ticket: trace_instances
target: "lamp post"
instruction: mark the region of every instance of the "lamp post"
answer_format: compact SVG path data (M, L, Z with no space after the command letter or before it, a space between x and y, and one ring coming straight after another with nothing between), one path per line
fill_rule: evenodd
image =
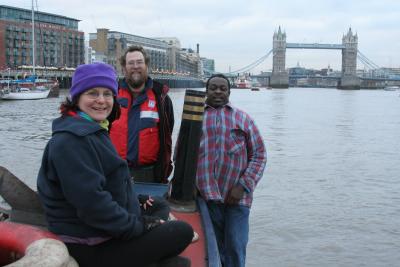
M8 80L7 84L8 84L7 88L9 89L10 79L10 73L11 69L9 68L7 68L8 72Z

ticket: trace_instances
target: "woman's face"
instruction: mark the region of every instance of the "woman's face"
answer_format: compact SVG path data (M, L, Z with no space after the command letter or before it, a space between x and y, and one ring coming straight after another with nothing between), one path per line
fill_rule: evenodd
M100 122L104 120L109 116L112 111L114 100L113 93L110 89L101 87L97 87L88 90L81 94L78 101L78 106L80 110L84 112L88 115L95 121Z

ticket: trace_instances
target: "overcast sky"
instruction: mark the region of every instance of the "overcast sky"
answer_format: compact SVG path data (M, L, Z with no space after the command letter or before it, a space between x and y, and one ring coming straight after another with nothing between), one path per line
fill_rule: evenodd
M380 66L400 68L400 0L300 0L281 0L277 1L259 0L142 0L36 0L40 11L62 15L80 20L78 29L84 32L87 39L89 33L96 32L96 28L107 28L111 30L148 37L177 37L183 47L195 49L198 42L200 46L200 56L215 59L216 71L227 72L229 68L233 71L252 63L266 54L272 49L272 36L280 25L287 35L287 43L325 43L340 44L342 37L350 28L359 35L358 49L372 61ZM298 64L303 67L319 69L329 65L335 69L341 69L341 52L337 50L308 50L288 49L286 55L286 67L292 67ZM30 9L32 0L0 0L1 4ZM272 56L270 56L251 72L256 73L262 70L272 70ZM358 68L363 68L362 62L358 61Z

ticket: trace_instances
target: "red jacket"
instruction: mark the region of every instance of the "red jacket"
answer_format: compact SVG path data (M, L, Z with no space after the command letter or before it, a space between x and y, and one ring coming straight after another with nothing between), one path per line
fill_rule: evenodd
M118 101L121 107L121 114L119 119L113 122L110 131L110 137L120 156L127 160L130 165L136 167L147 165L155 165L155 170L156 178L160 182L166 183L172 169L171 155L172 141L171 137L174 123L174 119L172 102L167 93L169 89L149 78L142 93L133 101L132 96L124 79L121 83L118 95Z

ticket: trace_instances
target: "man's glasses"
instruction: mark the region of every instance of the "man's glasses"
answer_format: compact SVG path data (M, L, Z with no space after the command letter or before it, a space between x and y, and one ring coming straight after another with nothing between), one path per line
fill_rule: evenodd
M104 99L108 100L113 99L114 94L110 91L106 91L102 93L101 93L97 91L93 90L94 91L88 91L83 94L87 96L88 96L89 99L95 100L99 98L101 95Z
M127 64L129 66L133 67L137 66L139 67L144 65L146 63L142 60L136 60L138 61L130 60L132 61L128 61Z

